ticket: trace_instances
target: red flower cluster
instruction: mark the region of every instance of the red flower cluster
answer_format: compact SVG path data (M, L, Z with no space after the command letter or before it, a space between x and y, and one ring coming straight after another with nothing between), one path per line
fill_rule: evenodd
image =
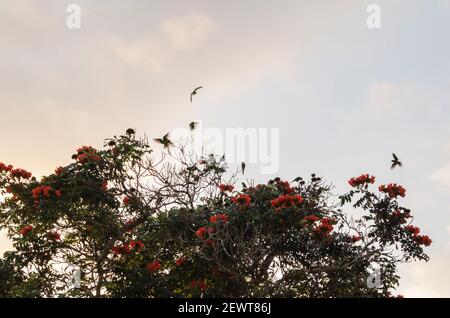
M11 172L10 173L12 178L17 178L17 179L21 178L26 179L30 179L32 176L33 175L29 172L23 169L13 169L9 171Z
M314 215L307 215L309 216L305 216L303 220L305 222L309 223L313 223L319 220L320 220L320 218Z
M361 240L361 237L358 235L352 235L354 236L350 237L350 241L354 243L355 243Z
M25 226L19 230L19 234L23 235L24 236L33 230L33 226L31 225L27 225Z
M55 174L57 175L61 175L64 170L64 168L63 167L59 167L55 169Z
M420 232L420 228L417 227L412 225L409 225L404 228L413 235L415 236L419 234Z
M101 185L101 188L103 191L107 191L108 189L108 181L103 181Z
M60 241L61 239L61 238L60 234L56 231L50 231L46 233L47 238L53 241Z
M233 185L229 185L221 184L219 186L220 191L223 192L232 192L234 190L234 186Z
M232 202L241 206L249 206L251 202L251 197L248 195L244 194L240 194L232 198L231 199Z
M275 199L271 201L271 206L278 210L285 208L288 208L294 206L303 202L303 197L300 195L294 195L284 194L286 195L282 195Z
M0 173L6 172L10 172L13 168L13 166L11 165L5 165L4 163L0 162Z
M130 204L130 198L128 197L124 197L123 200L123 204L126 206Z
M202 291L206 290L207 289L207 285L205 281L206 280L193 280L190 285L193 289L197 288Z
M146 265L146 269L150 272L153 273L160 269L161 267L160 261L156 260L158 261L155 261Z
M97 150L94 148L90 146L82 146L84 147L78 149L77 152L76 160L82 164L89 162L99 162L102 158L97 154Z
M185 257L182 257L178 258L175 262L176 266L178 266L178 267L183 265L187 260L187 258Z
M375 177L373 176L369 176L369 174L365 174L358 177L351 178L348 182L350 186L355 187L357 187L366 184L373 184L375 181Z
M414 239L418 244L427 246L431 245L432 241L428 235L418 235L414 236Z
M408 231L408 232L412 234L414 241L421 245L423 245L427 246L431 245L432 241L428 235L419 235L420 231L420 228L417 227L412 225L409 225L404 228Z
M35 200L34 203L36 207L39 203L39 199L41 196L48 197L46 198L50 197L50 193L53 191L56 197L61 197L62 195L62 190L55 190L50 186L39 186L41 187L34 188L32 191L32 195Z
M210 222L215 223L221 222L226 223L228 223L229 220L228 215L224 214L218 214L211 216L209 219Z
M289 182L287 181L283 181L277 178L276 180L275 178L276 185L280 188L282 192L286 194L290 194L294 192L294 191L293 187L292 189Z
M390 183L392 184L384 185L380 185L379 187L379 191L385 193L387 193L390 198L395 198L398 196L405 197L406 189L401 186L394 183L395 184Z
M115 246L112 248L112 252L117 255L126 255L131 254L132 250L133 251L137 253L140 253L144 247L145 246L141 240L136 241L133 240L120 246Z
M204 240L205 240L206 236L206 234L210 234L214 233L215 229L211 227L208 228L208 229L205 227L200 227L195 233L195 234L199 239Z
M329 235L332 231L333 230L333 226L332 223L334 223L334 220L329 218L322 218L321 221L321 223L314 228L315 233L316 233L321 236L325 236Z

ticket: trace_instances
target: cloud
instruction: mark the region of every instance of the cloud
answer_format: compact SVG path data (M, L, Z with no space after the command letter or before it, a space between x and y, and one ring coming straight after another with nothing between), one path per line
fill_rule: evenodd
M448 269L450 262L450 253L446 252L445 254L431 256L431 260L428 262L418 262L401 265L400 270L400 276L402 277L400 281L400 286L397 292L409 298L424 297L428 298L435 297L439 298L444 297L450 297L450 272Z
M209 35L210 35L217 31L217 24L207 16L196 12L192 12L186 16L165 19L161 24L161 31L168 37L173 48L178 49L190 49L198 47L205 42Z
M446 165L434 172L434 173L431 178L435 181L439 183L450 190L450 163L447 163Z

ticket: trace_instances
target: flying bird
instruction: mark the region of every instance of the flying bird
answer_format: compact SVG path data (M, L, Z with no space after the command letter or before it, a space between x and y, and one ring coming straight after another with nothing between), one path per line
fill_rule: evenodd
M402 163L399 159L395 153L392 153L393 159L391 160L392 162L391 169L393 169L397 166L402 167Z
M198 125L198 122L191 122L189 125L191 131L195 130Z
M245 162L242 162L241 164L242 174L246 173L245 172L246 165Z
M158 138L154 139L154 141L163 145L165 147L163 148L168 148L173 145L172 141L169 138L169 133L168 133L161 138Z
M202 86L200 86L196 88L191 92L190 97L190 101L192 104L193 96L196 95L197 95L197 91L202 88L204 87Z

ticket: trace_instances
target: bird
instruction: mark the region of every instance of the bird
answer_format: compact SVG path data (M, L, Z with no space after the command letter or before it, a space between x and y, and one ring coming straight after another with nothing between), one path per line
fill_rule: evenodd
M246 165L245 162L242 162L241 164L242 174L246 173L245 172Z
M198 122L191 122L189 125L191 131L195 130L198 125Z
M209 154L209 156L207 160L207 163L211 165L214 164L215 164L216 160L214 155L213 154Z
M190 97L190 102L192 103L193 96L196 95L198 90L204 87L202 86L200 86L196 88L191 92Z
M173 145L172 141L169 138L169 133L168 133L161 138L158 138L154 139L154 141L163 145L165 147L163 148L168 148Z
M300 177L295 178L292 182L297 182L302 180L302 178Z
M126 130L126 134L129 135L134 135L136 133L134 129L130 128Z
M391 160L392 162L391 169L393 169L397 166L402 167L402 163L399 159L395 153L392 153L393 159Z

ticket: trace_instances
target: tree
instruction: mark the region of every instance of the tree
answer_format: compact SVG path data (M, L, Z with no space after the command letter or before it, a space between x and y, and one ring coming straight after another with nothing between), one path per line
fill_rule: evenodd
M25 170L0 163L0 190L5 198L0 206L0 227L6 230L15 247L0 260L0 297L324 297L390 297L398 284L397 267L399 263L417 260L429 260L422 247L432 244L428 236L419 234L419 229L411 224L412 215L410 210L399 205L398 198L405 196L405 189L397 184L381 185L376 192L370 190L376 178L366 174L349 180L350 192L336 196L332 188L314 174L306 180L299 177L289 182L276 178L264 184L243 185L239 192L235 186L237 175L229 172L224 158L196 156L187 143L166 147L160 156L154 154L148 140L136 138L134 130L129 129L126 134L106 140L103 151L84 146L72 156L73 163L56 169L55 173L38 180ZM379 284L371 285L366 282L371 279L368 271L375 262L381 268ZM73 265L81 271L79 289L66 286L73 277Z

